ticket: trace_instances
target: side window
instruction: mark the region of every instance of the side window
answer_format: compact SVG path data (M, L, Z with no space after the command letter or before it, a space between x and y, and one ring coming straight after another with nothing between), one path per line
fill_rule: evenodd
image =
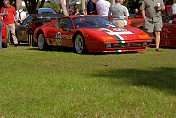
M59 27L60 28L64 28L65 27L66 28L73 29L73 25L71 19L69 18L63 18L63 19Z
M29 25L27 24L31 23L32 19L33 21L33 16L29 16L23 21L22 25Z
M63 18L61 18L57 20L54 26L57 28L61 28L59 27Z

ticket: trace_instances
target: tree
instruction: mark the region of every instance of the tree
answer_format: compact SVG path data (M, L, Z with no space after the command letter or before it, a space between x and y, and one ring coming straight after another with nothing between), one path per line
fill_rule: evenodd
M45 2L45 0L42 0L40 3L40 0L23 0L25 1L26 9L27 9L29 14L36 14L37 12L37 8L38 10L37 6L39 6L39 8L42 8Z
M66 6L64 3L64 0L60 0L60 3L63 10L63 12L65 16L69 16Z
M22 5L22 0L16 0L16 9L19 10L19 9Z

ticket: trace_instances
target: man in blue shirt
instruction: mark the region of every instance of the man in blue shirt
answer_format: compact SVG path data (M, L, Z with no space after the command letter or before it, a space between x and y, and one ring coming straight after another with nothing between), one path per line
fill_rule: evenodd
M95 5L96 0L89 0L88 4L87 5L87 15L97 15L96 4Z

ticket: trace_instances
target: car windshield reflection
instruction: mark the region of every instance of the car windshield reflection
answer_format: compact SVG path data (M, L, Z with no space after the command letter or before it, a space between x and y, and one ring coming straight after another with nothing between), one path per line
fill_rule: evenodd
M113 27L117 27L117 26L113 24L105 18L103 17L99 17L88 16L84 17L74 17L73 20L74 24L76 29L85 28L102 28Z

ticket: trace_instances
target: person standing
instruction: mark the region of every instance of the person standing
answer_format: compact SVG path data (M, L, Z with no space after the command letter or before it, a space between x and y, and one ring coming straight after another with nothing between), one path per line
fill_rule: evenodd
M159 50L160 38L160 32L162 31L163 23L162 25L162 20L161 11L164 11L165 10L165 6L163 2L163 0L143 0L141 7L140 6L141 13L144 19L144 29L148 34L149 32L149 34L154 32L155 34L156 50L156 51L161 52L160 48Z
M127 13L125 8L122 4L123 0L115 0L115 4L110 7L110 11L112 14L112 18L113 24L117 25L119 27L124 27L125 25L125 24L124 20L128 21L128 18Z
M14 7L10 5L10 1L8 0L4 0L4 7L1 8L1 13L7 12L5 13L7 14L3 16L4 20L4 22L6 25L6 37L7 45L9 45L9 41L10 37L9 34L11 30L11 32L12 36L15 47L17 47L18 41L16 37L15 30L15 23L17 23L17 15L16 11Z
M111 5L112 4L108 1L104 0L98 0L96 4L96 6L97 14L105 17L108 18L109 10L109 9Z
M17 18L18 16L17 20L18 18L18 23L22 23L25 18L26 20L27 15L26 17L26 13L27 12L23 11L23 7L21 6L19 10L17 12Z
M3 20L0 14L0 51L2 48L2 30L3 24Z
M95 5L96 0L89 0L88 4L87 5L87 15L97 15L96 4Z
M124 19L125 27L129 26L128 25L128 20L127 22L126 17L130 17L129 16L129 12L127 7L123 5L124 1L125 0L121 0L120 3L124 8L126 12L126 16Z
M171 15L174 14L176 14L176 0L174 2L174 3L171 8Z

